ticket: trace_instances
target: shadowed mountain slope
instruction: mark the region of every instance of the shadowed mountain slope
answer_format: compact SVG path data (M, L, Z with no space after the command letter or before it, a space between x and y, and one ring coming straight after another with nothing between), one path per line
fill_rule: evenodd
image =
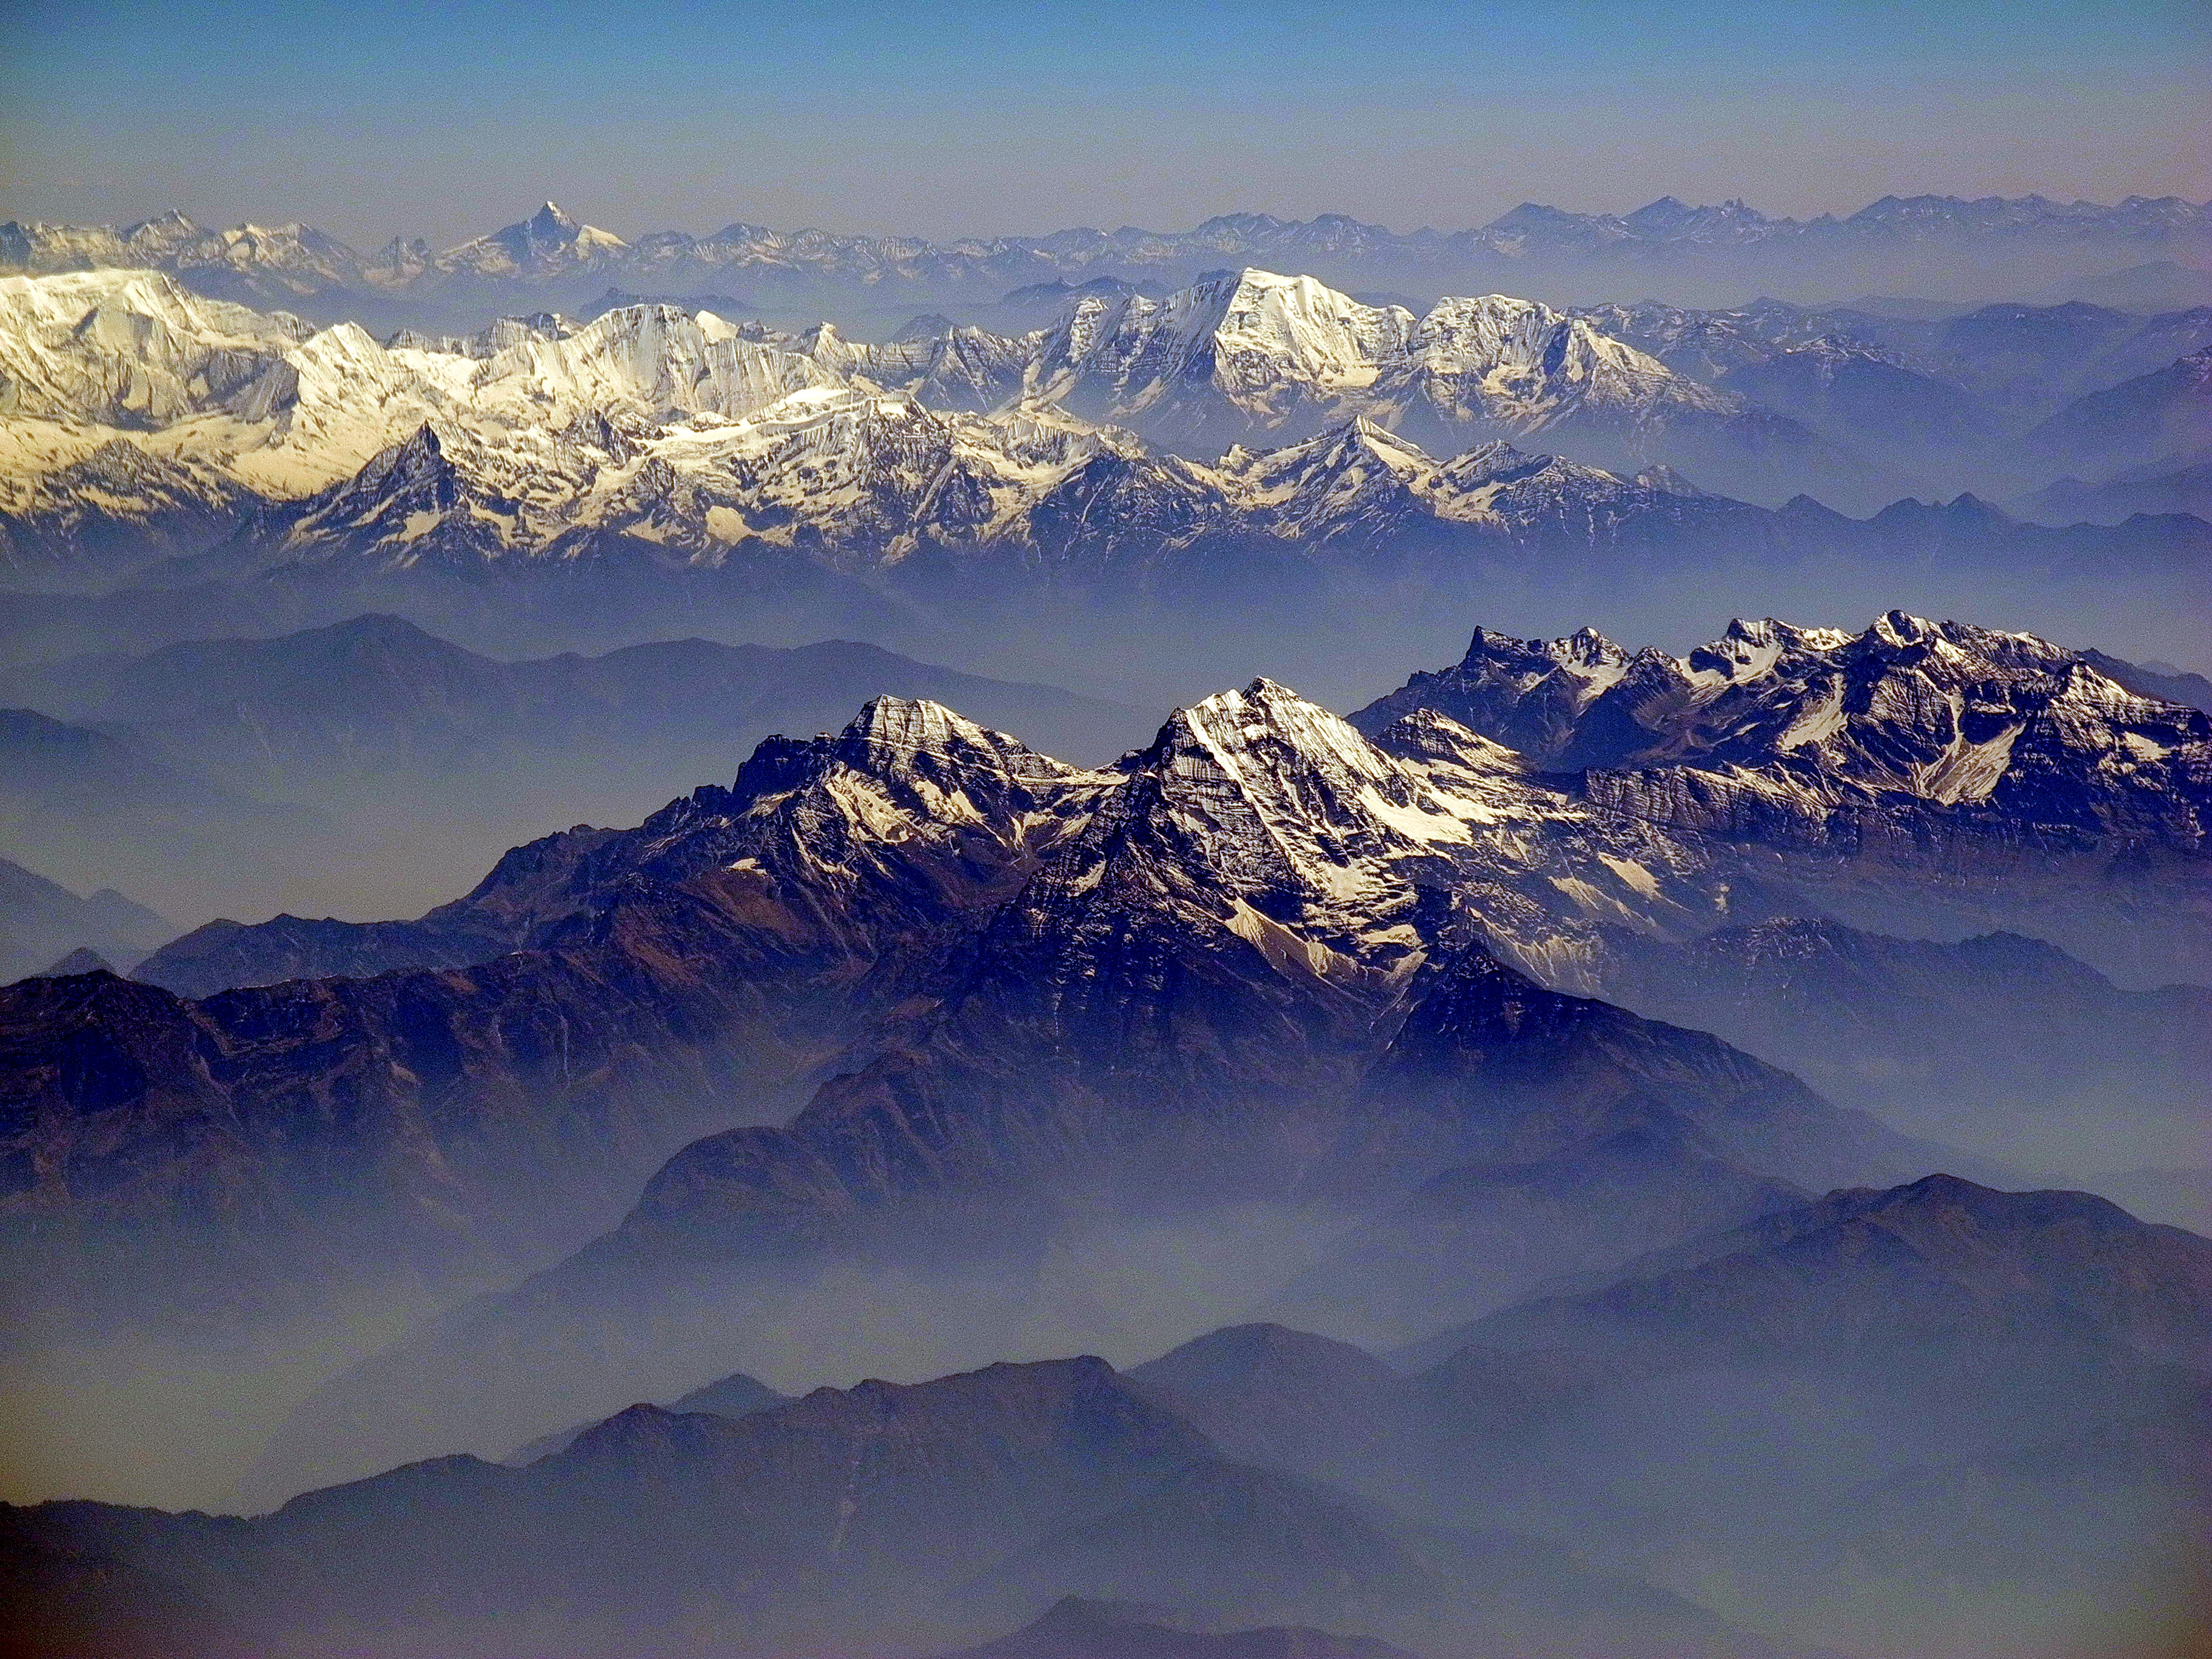
M1104 1576L1136 1599L1254 1624L1285 1607L1320 1605L1387 1632L1412 1629L1462 1642L1479 1631L1516 1655L1573 1644L1584 1652L1765 1656L1778 1650L1675 1598L1577 1566L1553 1547L1510 1537L1437 1541L1376 1506L1221 1460L1204 1437L1091 1358L991 1368L918 1385L826 1389L738 1419L636 1406L585 1431L567 1449L519 1470L449 1456L296 1498L272 1514L241 1521L68 1503L0 1512L13 1553L45 1564L98 1557L166 1585L223 1632L215 1650L290 1655L362 1640L392 1656L453 1652L530 1627L540 1652L596 1653L611 1639L634 1653L796 1654L837 1645L970 1639L1012 1608L1048 1607ZM1287 1652L1386 1656L1381 1644L1348 1639Z

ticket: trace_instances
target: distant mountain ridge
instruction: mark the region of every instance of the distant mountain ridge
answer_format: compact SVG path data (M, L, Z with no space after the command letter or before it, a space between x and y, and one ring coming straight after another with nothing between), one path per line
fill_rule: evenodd
M214 1651L304 1651L333 1630L372 1631L412 1655L449 1650L477 1631L557 1617L563 1633L538 1638L546 1652L612 1638L629 1652L673 1657L703 1637L722 1651L758 1656L804 1653L826 1632L863 1648L923 1632L938 1645L1055 1612L981 1653L1006 1659L1401 1659L1403 1648L1310 1626L1509 1641L1514 1652L1560 1646L1606 1656L1662 1650L1686 1659L1784 1659L1796 1650L1744 1631L1691 1601L1579 1564L1559 1545L1506 1534L1459 1534L1407 1522L1380 1504L1223 1457L1206 1436L1093 1356L986 1368L915 1384L826 1389L738 1419L633 1406L523 1470L446 1456L302 1497L252 1520L210 1520L76 1503L0 1510L0 1530L43 1618L98 1620L99 1599L57 1595L73 1558L125 1561L198 1606ZM1164 1602L1200 1632L1176 1633L1100 1602ZM1237 1638L1199 1633L1225 1622L1247 1627Z
M61 963L57 960L86 952L111 952L128 965L149 949L168 927L161 917L108 888L82 896L14 862L0 859L0 984Z
M1450 567L1491 550L1574 546L1595 557L1620 551L1878 552L1920 535L1929 510L1900 502L1863 526L1824 510L1804 490L1867 511L1911 488L1910 477L1736 392L1675 370L1577 315L1502 295L1442 301L1425 316L1361 303L1314 280L1243 268L1168 295L1084 295L1056 323L1012 339L964 328L884 344L854 344L825 325L795 336L664 305L619 307L581 325L554 315L507 320L471 341L375 340L351 323L321 330L194 295L160 274L112 270L0 280L0 356L29 445L0 471L0 554L21 580L95 586L170 548L162 582L425 571L465 580L502 570L806 568L941 591L971 580L1068 586L1203 579L1264 550L1288 568L1401 558ZM2184 518L2130 526L2185 563L2209 533ZM1683 471L1707 483L1786 506L1763 510L1684 482ZM1976 502L1980 532L2034 538ZM1581 459L1522 453L1515 444L1538 439Z
M580 768L608 753L666 752L719 769L730 751L777 727L840 726L870 695L923 696L972 708L987 724L1024 726L1055 751L1104 760L1146 736L1149 720L1134 710L1048 686L1016 684L957 672L850 640L780 648L693 639L657 641L589 657L574 653L507 662L458 647L399 617L372 613L269 639L213 640L170 647L138 657L66 660L0 676L11 695L133 738L245 786L276 790L413 775L427 778L567 756Z
M1476 263L1501 265L1571 257L1628 269L1746 250L1814 254L1929 244L1948 248L2103 246L2135 252L2199 248L2212 234L2206 206L2175 198L2130 197L2113 205L2022 198L1888 197L1845 216L1769 216L1738 201L1693 208L1669 196L1628 214L1577 213L1527 202L1478 229L1400 234L1336 213L1299 222L1257 213L1224 214L1184 233L1075 228L1036 237L967 238L945 244L896 236L839 235L812 229L783 233L740 221L705 236L661 230L626 241L546 203L526 219L441 252L400 237L367 256L304 224L204 230L178 210L125 228L0 223L0 269L40 272L112 266L174 270L228 297L295 301L334 291L398 295L498 283L544 286L574 276L662 291L717 275L987 285L995 291L1101 272L1187 278L1237 259L1338 267L1449 273Z

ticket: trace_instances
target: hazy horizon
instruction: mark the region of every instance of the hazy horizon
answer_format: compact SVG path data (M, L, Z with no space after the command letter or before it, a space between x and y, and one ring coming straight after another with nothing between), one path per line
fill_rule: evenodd
M1620 212L1668 194L1696 203L1740 198L1771 214L1848 213L1886 194L2048 195L2064 200L2212 193L2200 87L2212 33L2195 7L2047 0L2030 8L1787 5L1752 26L1719 9L1404 5L1358 18L1349 52L1335 14L1314 7L1126 9L1106 32L1062 3L1001 15L967 5L865 18L822 4L709 11L685 4L538 8L522 21L495 7L260 9L220 0L176 7L11 6L0 22L17 77L4 136L0 217L128 223L178 206L204 223L308 222L366 249L401 234L445 246L514 221L547 198L616 234L752 222L934 237L1038 234L1077 225L1178 228L1231 210L1303 219L1333 210L1399 229L1478 226L1524 200Z

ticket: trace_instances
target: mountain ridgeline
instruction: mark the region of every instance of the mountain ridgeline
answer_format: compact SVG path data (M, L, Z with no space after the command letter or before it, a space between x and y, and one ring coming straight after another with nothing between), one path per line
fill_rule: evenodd
M1422 313L1248 265L1168 293L1079 291L1042 325L1011 336L957 325L867 344L822 323L796 333L665 302L620 306L587 321L542 312L462 337L371 334L206 299L158 273L118 269L0 280L0 347L15 412L46 440L9 463L5 553L21 578L79 582L167 551L198 576L278 568L363 572L622 559L680 568L807 556L851 574L932 553L915 570L940 585L970 566L1066 582L1220 562L1240 539L1374 556L1406 535L1479 552L1530 543L1666 544L1674 519L1740 551L1850 546L1883 535L1810 512L1810 501L1861 514L1916 493L2020 495L2060 480L2179 468L2208 444L2201 372L2212 313L2110 319L2096 370L2061 349L2019 383L2025 343L1993 329L1918 333L1875 317L1772 307L1718 313L1650 305L1562 309L1504 294L1438 299Z
M1848 216L1801 220L1765 214L1739 200L1695 207L1668 196L1627 213L1581 212L1527 202L1480 228L1401 234L1337 213L1300 222L1251 212L1223 214L1187 231L1072 228L1038 237L974 238L947 245L909 236L839 235L814 228L783 232L740 220L705 235L663 229L626 240L546 203L525 219L442 251L403 236L365 254L306 224L204 228L177 210L129 227L0 223L0 270L40 273L111 267L166 270L211 296L336 319L374 307L380 315L448 316L477 309L535 311L580 307L606 294L750 295L760 303L851 303L867 292L906 297L910 311L998 298L1056 298L1083 286L1176 286L1231 261L1289 265L1352 287L1432 292L1471 280L1506 287L1512 277L1606 289L1660 279L1676 288L1810 285L1819 290L1913 292L1930 279L1953 290L1966 262L1984 283L2024 283L2023 295L2070 276L2086 298L2170 309L2209 297L2188 268L2212 243L2206 207L2174 198L2132 197L2118 203L1888 195Z
M1096 1356L990 1367L903 1387L878 1381L728 1407L629 1406L519 1468L447 1455L298 1498L256 1519L216 1519L75 1502L0 1510L29 1636L47 1650L290 1655L343 1644L395 1655L508 1652L514 1627L558 1632L547 1651L807 1652L829 1632L842 1647L1075 1659L1143 1654L1167 1659L1391 1659L1406 1652L1782 1658L1838 1650L2063 1652L2086 1637L2132 1653L2187 1642L2190 1528L2204 1513L2191 1449L2204 1429L2212 1244L2075 1192L2002 1193L1938 1175L1890 1189L1842 1189L1629 1264L1599 1288L1534 1297L1391 1358L1271 1322L1220 1328L1120 1373ZM1698 1601L1725 1571L1727 1614Z

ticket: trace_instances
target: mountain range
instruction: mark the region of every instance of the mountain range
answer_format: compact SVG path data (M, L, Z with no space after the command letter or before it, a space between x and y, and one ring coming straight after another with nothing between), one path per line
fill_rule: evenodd
M1139 293L1081 295L1055 323L1012 339L958 328L877 346L850 343L825 325L795 336L664 305L623 307L581 325L550 315L500 325L479 341L374 340L351 323L321 330L196 296L161 275L114 270L0 281L0 360L15 413L0 502L0 549L22 585L100 588L124 576L167 590L225 580L264 590L397 579L467 586L521 571L618 581L681 573L787 604L814 585L850 604L1004 607L1041 591L1121 604L1144 593L1205 603L1288 582L1419 580L1449 593L1569 557L1585 581L1659 583L1684 558L1765 572L1839 561L1899 575L1937 562L1959 575L2083 586L2094 565L2108 592L2195 571L2212 551L2212 530L2188 515L2056 532L2015 523L1968 495L1943 510L1899 501L1865 522L1829 512L1802 488L1867 511L1911 482L1842 437L1866 425L1832 369L1847 360L1889 378L1877 401L1932 394L1923 415L1959 439L2007 430L1996 416L1959 412L1961 390L1827 335L1702 380L1600 329L1616 320L1656 344L1684 337L1682 318L1575 316L1504 296L1442 301L1425 315L1364 304L1313 281L1244 269L1152 301ZM2060 466L2076 444L2106 464L2197 441L2197 354L2059 408L2027 446ZM1826 428L1747 398L1730 383L1753 374ZM1698 479L1784 505L1778 511L1711 493ZM1551 457L1513 447L1535 437L1565 452ZM2205 331L2161 331L2160 350ZM1811 381L1784 365L1812 353Z
M1695 208L1668 197L1626 215L1579 213L1527 203L1476 230L1396 234L1337 213L1300 222L1250 212L1219 216L1185 233L1077 228L1036 237L969 238L942 244L915 238L776 231L740 221L705 236L662 230L627 240L580 222L549 201L527 218L441 252L402 237L367 255L302 224L205 230L177 210L126 228L0 223L0 270L35 273L109 267L169 270L215 297L325 312L378 301L450 312L473 304L504 310L519 294L556 295L573 304L593 284L658 293L714 292L732 283L757 295L903 292L931 303L1074 279L1161 280L1171 288L1227 263L1285 264L1365 288L1446 284L1534 270L1553 283L1574 279L1692 282L1905 280L1970 253L2024 283L2023 296L2060 272L2081 279L2155 256L2201 258L2212 237L2203 205L2134 196L2115 205L2021 199L1888 196L1849 216L1800 220L1765 215L1739 201Z
M2162 1659L2201 1647L2211 1413L2212 687L2199 671L2212 572L2212 206L1914 197L1808 221L1665 199L1621 216L1528 205L1464 233L1231 214L1194 228L940 240L763 228L617 236L553 205L461 245L357 250L308 227L0 225L0 1646L63 1659Z
M1582 798L1613 813L1759 849L1761 860L1791 848L1813 859L1796 878L1818 884L1820 909L1869 925L1927 922L1924 896L1902 912L1883 894L1885 866L1921 869L1935 845L1960 862L1947 896L1959 921L2009 915L2130 975L2209 977L2198 945L2203 920L2169 908L2191 884L2150 886L2163 894L2120 921L2121 868L2202 855L2208 728L2201 710L2134 694L2080 656L2038 639L1890 613L1862 634L1737 621L1721 639L1680 659L1650 648L1632 653L1590 629L1550 642L1478 634L1459 665L1423 675L1351 718L1370 734L1398 730L1407 718L1434 713L1508 747L1535 766L1574 775ZM1812 873L1823 856L1840 854L1826 877Z
M469 895L409 923L275 922L201 930L149 957L136 984L100 974L26 981L0 995L1 1066L35 1180L14 1194L13 1303L25 1328L310 1320L404 1274L479 1283L567 1257L514 1291L481 1299L331 1383L271 1444L253 1489L276 1493L459 1442L496 1454L641 1390L664 1399L736 1367L785 1388L896 1347L915 1368L981 1363L1017 1325L1037 1347L1187 1334L1193 1309L1226 1297L1389 1341L1838 1183L1990 1164L1911 1140L1716 1039L1629 1012L1676 960L1728 963L1715 929L1770 927L1807 942L1805 974L1851 977L1877 944L1820 917L1879 910L1903 933L1993 918L2058 934L2132 984L2193 949L2208 729L2201 712L2135 696L2078 655L2030 637L1891 614L1861 635L1744 623L1687 659L1624 653L1593 634L1543 645L1482 634L1453 671L1419 677L1348 724L1267 681L1191 704L1110 768L1073 768L926 702L879 698L839 735L763 743L728 788L704 787L624 832L578 827L514 850ZM2053 952L2037 972L1966 990L1944 957L1912 970L1965 1020L2106 1022L2119 1064L2160 1051L2160 1021L2194 994L2127 994ZM1122 1285L1131 1251L1155 1229L1235 1233L1237 1249L1192 1244L1190 1282ZM888 1313L879 1287L920 1275L919 1325ZM1885 994L1899 1018L1909 951L1898 945Z
M1476 631L1464 655L1341 718L1265 678L1184 704L1128 753L1070 764L921 696L876 696L839 732L762 740L737 771L619 830L578 825L513 848L465 896L409 921L268 921L195 930L120 977L94 965L0 988L0 1121L11 1376L104 1347L184 1372L265 1352L329 1356L262 1400L228 1394L205 1455L162 1461L248 1518L66 1501L0 1511L9 1581L45 1651L491 1653L1284 1653L1765 1656L2045 1652L2180 1619L2205 1386L2212 1245L2077 1190L2036 1190L1999 1160L2119 1158L2136 1102L2085 1121L2057 1097L2164 1090L2176 1157L2200 1110L2201 948L2212 728L2182 677L2026 635L1888 611L1859 631L1745 619L1688 654ZM1103 733L1119 712L833 643L786 653L710 646L501 663L374 616L337 629L44 670L141 750L341 776L407 743L459 770L531 735L616 746L714 708L809 710L860 675L922 673ZM104 1390L102 1434L137 1435Z
M298 1498L250 1520L65 1502L0 1511L14 1579L50 1649L122 1639L193 1655L322 1651L337 1641L399 1655L477 1650L516 1626L548 1631L546 1651L779 1654L822 1643L925 1650L1021 1626L967 1652L1053 1659L1136 1653L1178 1659L1440 1652L1779 1656L1836 1640L1905 1653L2057 1652L2086 1638L2153 1651L2187 1620L2187 1530L2204 1512L2189 1477L2191 1438L2203 1425L2212 1243L2076 1192L2002 1193L1941 1174L1888 1189L1842 1189L1624 1266L1590 1287L1535 1297L1383 1361L1352 1346L1272 1324L1221 1328L1120 1373L1096 1357L996 1365L908 1386L872 1380L730 1415L633 1405L519 1469L447 1455ZM1576 1555L1543 1535L1571 1525Z

